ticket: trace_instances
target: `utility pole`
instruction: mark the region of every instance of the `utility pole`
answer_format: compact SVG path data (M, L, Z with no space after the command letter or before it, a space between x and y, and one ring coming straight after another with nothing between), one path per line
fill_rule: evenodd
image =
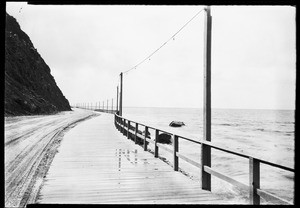
M203 119L203 137L205 141L211 141L211 42L212 20L210 6L207 6L205 9L206 13L204 23L204 57L204 86ZM204 172L204 166L211 167L211 148L205 144L201 144L201 161L202 159L201 166L201 183L202 189L206 190L211 191L211 174Z
M117 113L118 111L118 102L119 90L117 85L117 96L116 109Z
M108 104L109 100L107 100L107 114L108 112Z
M123 109L122 103L123 89L123 73L121 73L120 76L120 83L121 81L120 86L120 111L119 109L120 114L118 115L122 116L122 107Z

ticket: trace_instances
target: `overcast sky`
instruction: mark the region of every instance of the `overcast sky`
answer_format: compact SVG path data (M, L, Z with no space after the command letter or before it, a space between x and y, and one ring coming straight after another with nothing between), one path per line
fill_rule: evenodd
M119 74L133 67L150 54L166 41L199 11L204 6L106 6L102 5L96 6L78 5L74 6L28 5L24 3L7 3L6 10L9 14L15 17L23 30L28 34L33 44L50 68L57 84L70 103L97 102L116 100L117 88L119 81ZM211 6L212 21L212 108L279 109L295 109L296 48L295 43L295 7L285 6ZM203 44L204 12L202 12L151 58L137 68L124 75L124 93L123 98L124 106L153 107L188 107L201 108L203 104Z

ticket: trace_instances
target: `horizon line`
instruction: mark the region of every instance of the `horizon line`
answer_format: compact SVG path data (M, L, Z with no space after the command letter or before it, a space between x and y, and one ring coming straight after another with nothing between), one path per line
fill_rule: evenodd
M279 109L278 107L278 109L274 108L233 108L217 107L212 108L214 107L210 108L213 109L236 110L294 110L295 112L295 107L294 109L288 108L282 109L284 108ZM169 107L153 106L123 106L123 108L181 108L198 109L203 109L203 107Z

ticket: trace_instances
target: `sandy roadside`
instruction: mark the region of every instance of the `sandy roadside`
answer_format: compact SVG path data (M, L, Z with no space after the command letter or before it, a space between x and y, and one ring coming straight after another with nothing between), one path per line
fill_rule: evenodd
M78 109L72 109L75 111L67 112L62 112L54 115L40 116L27 116L11 117L5 118L5 207L24 207L29 203L34 203L43 180L57 151L64 134L71 128L72 128L81 122L90 118L100 115L99 113Z

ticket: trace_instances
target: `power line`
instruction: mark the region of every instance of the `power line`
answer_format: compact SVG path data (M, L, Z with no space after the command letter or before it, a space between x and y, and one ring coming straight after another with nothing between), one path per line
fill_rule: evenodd
M183 29L197 16L205 9L203 8L199 11L187 22L175 33L165 42L158 48L144 59L136 65L130 69L126 71L122 72L125 74L134 69L136 69L136 68L147 60L149 59L149 61L151 57L156 53L171 40L174 39L177 34Z

